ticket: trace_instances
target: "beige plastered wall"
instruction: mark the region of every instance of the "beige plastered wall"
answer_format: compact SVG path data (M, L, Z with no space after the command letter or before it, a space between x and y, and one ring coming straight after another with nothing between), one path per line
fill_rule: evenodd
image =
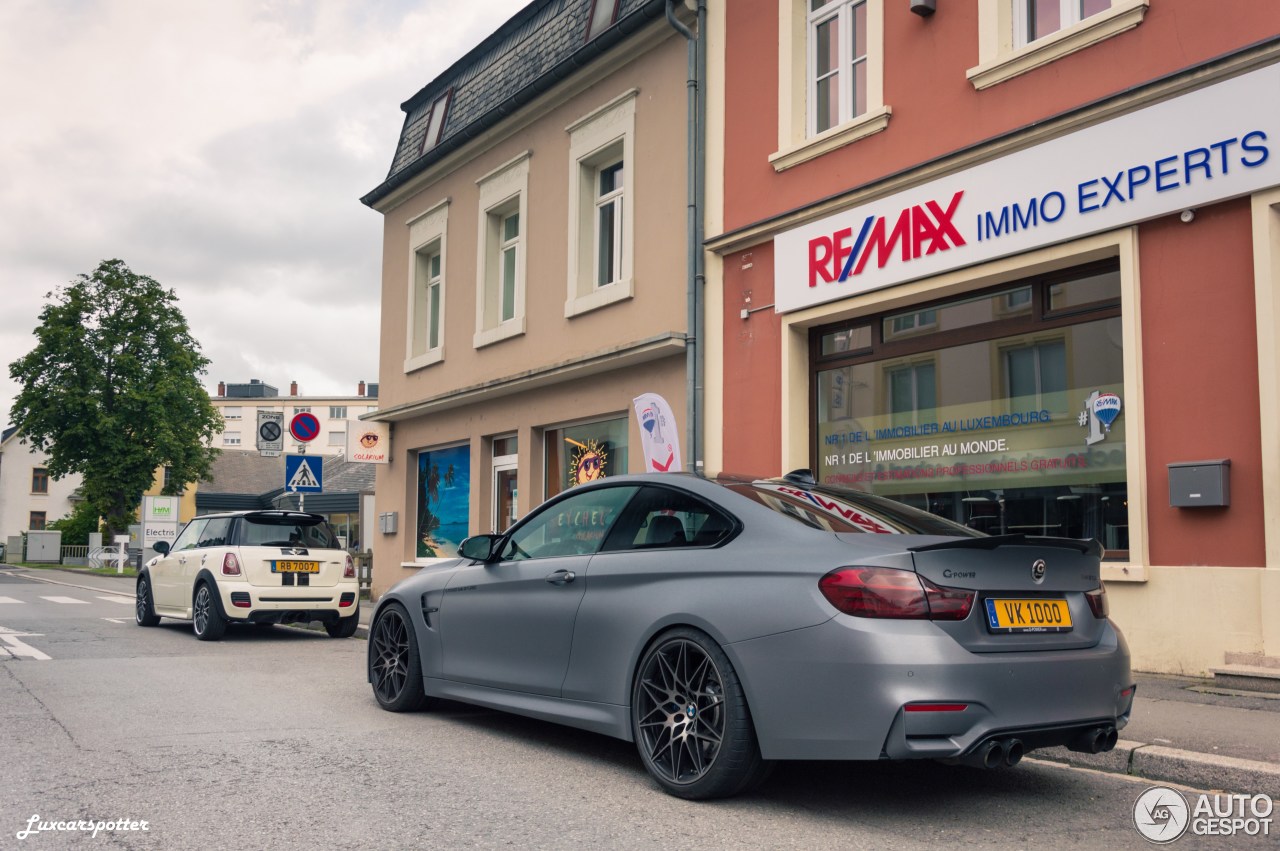
M1148 426L1144 408L1141 358L1126 356L1124 371L1131 544L1129 562L1103 564L1112 617L1128 638L1134 670L1203 676L1225 663L1227 654L1280 656L1280 447L1273 428L1280 416L1280 190L1255 196L1253 210L1260 374L1263 423L1274 424L1263 452L1268 564L1265 569L1245 567L1158 566L1150 563L1147 533L1150 500L1164 497L1147 493L1145 436ZM1141 352L1142 279L1138 263L1138 229L1133 226L858 297L857 301L823 305L783 317L782 362L783 468L803 467L809 464L808 333L815 326L903 307L925 300L950 296L1107 257L1118 257L1121 273L1124 352Z
M660 20L616 50L389 196L377 206L384 218L379 411L375 418L392 422L392 462L377 472L375 513L398 513L396 534L373 533L373 592L377 596L412 569L416 510L416 457L420 450L468 443L472 462L471 532L491 529L491 438L515 433L519 438L518 511L522 516L543 499L541 429L624 416L630 421L629 471L640 472L645 467L631 400L642 392L657 392L671 404L683 441L686 404L684 341L686 325L686 41ZM631 297L566 318L571 173L570 130L613 103L634 100L634 132L629 189L633 204ZM528 181L523 243L525 252L525 333L479 348L475 347L481 209L478 181L510 162L527 157ZM440 361L406 372L406 315L412 270L411 223L447 204L442 355ZM466 404L450 405L450 395L466 395Z

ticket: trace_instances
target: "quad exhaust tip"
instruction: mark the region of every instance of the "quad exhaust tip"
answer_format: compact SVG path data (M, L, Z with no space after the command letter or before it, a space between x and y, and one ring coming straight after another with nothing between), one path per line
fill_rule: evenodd
M1076 735L1068 745L1070 751L1094 754L1112 751L1118 742L1118 732L1114 726L1107 725L1088 729Z
M971 753L957 759L945 761L986 769L992 769L1015 766L1020 762L1026 751L1024 743L1015 737L1008 739L995 739L984 742Z

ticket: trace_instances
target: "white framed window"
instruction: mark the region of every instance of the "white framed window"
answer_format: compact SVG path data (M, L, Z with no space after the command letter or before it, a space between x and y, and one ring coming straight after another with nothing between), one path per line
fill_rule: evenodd
M589 42L615 22L618 0L593 0L590 12L586 40Z
M866 0L809 0L807 48L808 52L808 115L809 135L813 136L865 113L867 104L867 80Z
M474 344L478 348L525 332L525 286L527 235L528 164L530 155L527 151L476 181L480 188L479 248L477 294L477 320Z
M1014 0L1013 9L1014 33L1014 43L1016 47L1022 47L1076 24L1082 20L1107 11L1112 5L1111 0Z
M980 90L1027 72L1133 28L1141 23L1151 0L977 0L979 33L978 54L979 64L965 72L973 86Z
M346 419L347 415L347 406L329 406L329 419Z
M633 296L633 212L635 107L638 91L632 88L566 127L570 137L568 255L568 286L564 316L571 317Z
M423 214L409 221L411 254L408 286L405 373L444 360L444 322L446 295L446 252L449 203L447 199L430 208Z
M241 435L239 431L226 431L223 435L223 446L236 446L241 444Z
M293 408L293 414L296 415L300 413L311 413L311 406L297 406Z
M419 154L425 153L433 148L439 143L447 113L451 100L453 91L451 87L434 99L427 116L424 133L419 150Z
M238 406L225 406L223 409L223 415L225 420L238 420L242 418L242 408Z
M346 441L346 431L330 431L328 434L328 445L335 447L345 447Z
M778 0L779 20L779 80L778 151L769 157L776 171L782 171L885 129L892 111L884 102L884 0Z

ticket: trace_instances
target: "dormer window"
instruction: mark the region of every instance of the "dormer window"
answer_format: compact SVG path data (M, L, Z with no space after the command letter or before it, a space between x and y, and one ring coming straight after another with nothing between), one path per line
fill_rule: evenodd
M590 16L586 41L591 41L607 28L613 24L616 19L618 0L593 0Z
M420 153L424 153L435 147L440 141L452 93L452 87L443 93L434 100L428 114Z

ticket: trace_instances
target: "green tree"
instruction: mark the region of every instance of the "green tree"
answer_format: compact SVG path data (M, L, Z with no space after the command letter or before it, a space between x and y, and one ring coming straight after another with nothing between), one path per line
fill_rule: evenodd
M99 531L99 516L94 508L86 501L79 501L73 508L70 514L47 524L48 529L62 532L62 545L67 546L84 546L89 544L89 534Z
M10 375L22 388L12 407L12 418L29 444L49 454L48 471L55 478L79 472L88 509L100 515L109 534L125 533L133 511L160 466L172 467L171 485L164 492L177 494L185 483L207 477L216 451L210 445L222 422L198 379L208 364L176 304L176 294L149 277L132 272L121 260L106 260L90 275L80 275L64 288L49 294L36 331L36 348L10 365Z

